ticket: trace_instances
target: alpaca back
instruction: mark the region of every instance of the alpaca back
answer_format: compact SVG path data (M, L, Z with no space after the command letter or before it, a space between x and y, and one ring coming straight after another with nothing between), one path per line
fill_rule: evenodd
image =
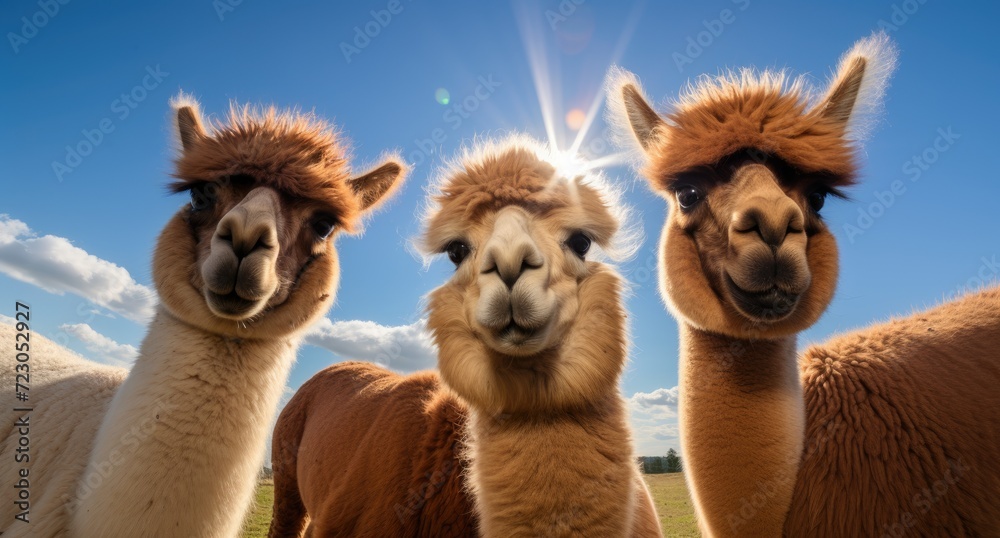
M342 363L321 371L303 385L281 413L275 428L272 453L275 484L275 501L271 536L296 535L307 517L311 536L476 536L471 500L462 487L462 472L458 457L466 413L463 405L441 389L437 376L427 372L402 377L377 366L363 363Z
M1 528L3 536L28 536L39 538L64 535L71 512L82 498L101 486L102 475L83 476L94 440L110 401L128 373L125 369L93 363L33 332L30 338L30 379L29 400L22 404L33 411L23 413L7 410L0 419L0 475L8 488L16 483L22 468L27 468L30 487L30 511L27 524L14 518L21 511L11 502L0 503ZM15 384L15 353L15 327L0 323L0 346L5 350L0 357L0 385L13 392ZM17 420L26 418L29 424L29 461L22 463L15 462L14 455L21 437Z
M1000 403L1000 289L993 288L917 314L842 336L823 346L807 350L801 363L808 421L803 461L785 531L788 536L891 536L912 535L949 536L1000 536Z

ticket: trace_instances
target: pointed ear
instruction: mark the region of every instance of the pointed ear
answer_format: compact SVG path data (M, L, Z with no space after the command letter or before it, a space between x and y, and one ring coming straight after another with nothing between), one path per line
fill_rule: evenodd
M184 151L188 151L200 140L208 137L202 123L199 104L188 94L181 92L171 100L171 104L175 111L177 133Z
M642 88L634 74L616 67L611 67L606 85L608 112L607 118L610 123L618 127L619 133L630 132L643 151L648 151L655 137L657 128L661 128L666 125L664 121L648 103L643 94Z
M847 138L858 140L863 139L881 110L885 90L888 86L889 80L896 67L898 52L894 44L884 32L878 32L858 42L841 59L835 74L824 97L817 105L817 109L824 118L842 128Z
M360 201L362 211L367 211L377 206L383 201L389 199L391 195L403 182L408 171L407 167L398 156L391 156L375 168L357 177L348 180L348 184Z

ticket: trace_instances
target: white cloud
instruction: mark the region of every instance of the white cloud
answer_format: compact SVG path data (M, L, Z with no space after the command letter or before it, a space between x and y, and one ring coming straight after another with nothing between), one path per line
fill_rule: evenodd
M645 456L665 455L668 449L673 448L680 451L679 434L677 420L677 408L679 392L678 386L671 388L660 388L648 393L638 392L628 399L630 411L630 420L637 454Z
M139 323L146 323L152 316L156 302L156 293L148 287L137 283L125 268L92 255L74 245L66 238L50 235L38 236L23 222L0 213L0 271L11 277L37 286L51 293L61 295L67 292L77 295Z
M305 342L331 351L344 359L374 362L398 371L409 372L436 367L437 352L430 335L426 328L426 318L411 324L400 326L386 326L370 321L351 320L333 322L327 318L323 318L306 333Z
M16 325L17 321L15 318L2 314L0 314L0 323L7 325Z
M95 354L98 362L110 364L114 366L129 367L138 355L138 349L132 345L121 344L106 336L97 332L87 324L83 323L61 325L59 329L75 337L83 343L87 350Z
M637 409L661 416L676 416L679 396L679 388L675 386L672 388L659 388L650 393L636 392L630 399L630 403Z

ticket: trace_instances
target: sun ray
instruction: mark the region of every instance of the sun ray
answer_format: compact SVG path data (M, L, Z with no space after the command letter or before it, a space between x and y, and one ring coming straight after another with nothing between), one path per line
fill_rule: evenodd
M549 76L554 71L549 64L549 56L546 49L539 17L531 9L532 4L525 2L518 2L514 4L518 27L525 50L541 112L548 140L552 147L559 147L561 141L556 128L555 100L558 93L558 80Z
M609 60L608 65L613 65L618 63L633 35L636 26L643 10L643 3L641 2L635 5L630 14ZM587 112L583 123L576 135L569 151L574 154L578 152L592 125L601 110L605 97L603 88L599 88Z
M604 103L604 94L600 85L595 90L595 95L587 110L585 117L569 147L564 144L565 129L561 121L566 112L561 110L561 87L557 69L558 57L550 54L546 45L545 29L542 25L542 19L534 4L522 1L513 3L518 27L531 73L547 138L560 175L570 178L594 169L620 165L627 162L627 155L623 153L607 155L588 162L579 157L579 151ZM629 14L608 61L608 65L618 63L631 39L644 7L644 2L638 2Z

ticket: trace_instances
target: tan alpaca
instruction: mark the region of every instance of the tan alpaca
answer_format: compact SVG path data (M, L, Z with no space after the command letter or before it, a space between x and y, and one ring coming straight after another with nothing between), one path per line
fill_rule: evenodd
M803 79L789 80L782 73L744 71L698 82L662 118L646 102L634 75L618 72L608 90L613 117L629 127L642 150L645 177L671 208L661 240L660 284L663 297L680 324L680 427L686 475L705 536L999 536L1000 525L1000 290L988 289L922 313L843 336L796 357L796 333L816 322L833 296L837 274L837 245L819 214L826 195L836 195L858 175L857 143L866 115L877 109L897 56L891 42L880 33L862 41L844 56L827 90L813 100Z
M446 252L457 267L453 278L430 294L428 324L438 345L441 377L469 405L468 476L480 521L480 533L487 537L546 536L660 536L660 530L653 503L635 464L625 406L618 383L626 358L627 339L620 277L610 266L587 258L591 243L609 248L620 225L615 206L594 175L566 177L556 170L536 141L514 138L465 154L447 174L432 202L421 246L428 252Z
M153 276L160 303L131 372L90 364L43 339L33 352L33 394L37 420L32 431L32 519L28 525L13 521L10 502L2 505L4 536L89 536L112 537L166 536L235 537L251 498L263 455L265 438L304 328L331 306L339 273L334 241L336 230L353 231L362 214L393 189L404 167L392 160L356 179L350 179L344 149L328 126L313 116L234 108L225 122L205 126L194 102L182 95L175 104L181 151L177 158L174 191L191 191L192 201L170 220L160 237L154 253ZM6 428L1 446L11 454L17 437ZM0 342L13 345L13 330L3 325ZM12 458L3 458L0 468L4 477L14 471ZM14 371L12 363L0 367L5 385Z

